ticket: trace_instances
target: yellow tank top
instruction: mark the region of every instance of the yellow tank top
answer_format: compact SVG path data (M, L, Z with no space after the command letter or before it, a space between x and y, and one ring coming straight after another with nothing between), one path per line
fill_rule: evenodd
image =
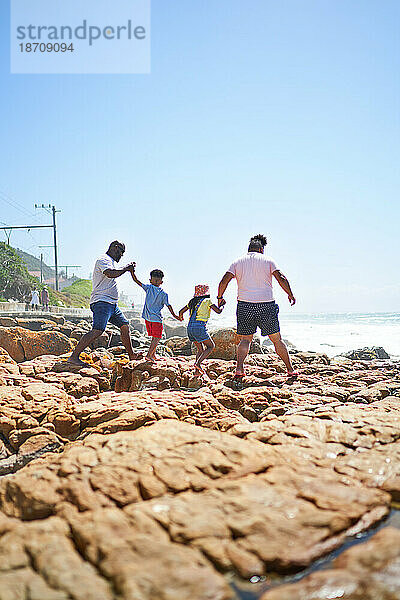
M210 317L211 308L212 302L210 298L205 298L200 304L198 309L197 311L196 320L206 322Z

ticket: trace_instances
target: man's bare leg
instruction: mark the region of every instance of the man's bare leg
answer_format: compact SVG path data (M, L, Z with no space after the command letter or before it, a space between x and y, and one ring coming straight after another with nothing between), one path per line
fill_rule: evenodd
M126 324L121 327L120 330L121 337L121 341L127 351L129 358L129 360L133 360L134 356L134 353L132 347L130 334L129 325Z
M281 338L280 332L276 333L268 336L274 345L275 350L278 355L283 361L289 373L293 372L293 367L285 344Z
M237 347L237 354L236 375L244 375L244 362L249 352L251 342L253 338L253 335L245 335L247 336L242 335L240 338L240 342Z
M79 357L81 352L94 341L99 337L100 337L103 331L94 329L84 335L79 341L73 352L68 360L71 363L80 366L88 366L82 361L81 361Z
M151 360L149 361L154 361L155 359L155 354L156 348L160 340L160 338L152 337L151 343L149 349L145 358Z

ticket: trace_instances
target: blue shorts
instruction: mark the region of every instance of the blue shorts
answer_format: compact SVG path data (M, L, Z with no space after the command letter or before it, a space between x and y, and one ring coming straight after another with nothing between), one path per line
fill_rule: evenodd
M129 325L130 324L116 304L112 304L104 301L97 301L89 306L93 313L93 329L103 331L105 330L108 322L120 328L125 325Z
M187 332L189 340L193 342L203 342L211 338L207 331L206 327L206 323L201 321L196 321L188 324L187 328Z
M266 336L278 333L280 329L278 316L279 308L275 301L269 302L254 303L242 301L238 301L237 308L237 335L251 335L256 333L257 327L261 328L261 335Z

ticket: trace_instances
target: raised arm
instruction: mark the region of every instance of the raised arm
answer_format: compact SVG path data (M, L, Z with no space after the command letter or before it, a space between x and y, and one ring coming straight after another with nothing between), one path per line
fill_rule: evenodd
M143 288L143 286L142 282L137 279L135 272L133 267L130 271L133 281L138 285Z
M228 271L224 275L219 284L218 291L218 307L220 307L224 304L223 299L223 294L224 294L227 287L230 282L234 277L234 275Z
M279 270L276 270L272 273L275 278L279 284L282 289L287 293L289 302L293 306L296 302L296 300L292 292L290 284L288 280L284 274Z
M132 268L133 270L136 264L137 263L133 262L125 266L124 268L120 269L106 269L103 273L106 277L111 278L117 278L129 271L132 273Z

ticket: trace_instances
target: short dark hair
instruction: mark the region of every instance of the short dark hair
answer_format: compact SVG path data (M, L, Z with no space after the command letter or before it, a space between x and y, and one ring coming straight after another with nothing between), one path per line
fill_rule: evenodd
M150 277L164 278L164 274L162 270L158 269L153 269L150 273Z
M125 244L117 240L115 240L111 242L108 249L109 250L113 247L118 247L122 249L125 253Z

